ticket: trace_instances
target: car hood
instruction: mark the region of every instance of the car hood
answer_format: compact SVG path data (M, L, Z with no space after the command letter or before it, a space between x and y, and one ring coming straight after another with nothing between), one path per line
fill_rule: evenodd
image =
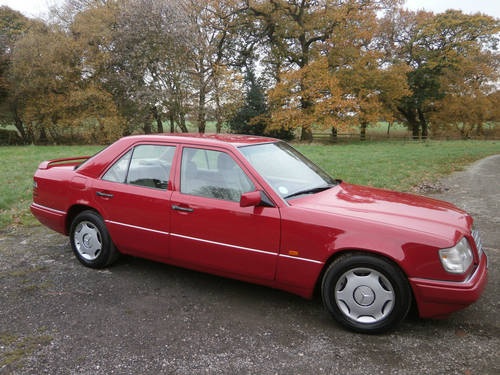
M291 206L312 210L326 212L338 215L353 217L359 220L375 222L396 227L400 227L430 234L437 237L456 238L467 232L472 224L472 219L467 213L450 203L426 197L410 194L363 186L342 183L325 191L289 201Z

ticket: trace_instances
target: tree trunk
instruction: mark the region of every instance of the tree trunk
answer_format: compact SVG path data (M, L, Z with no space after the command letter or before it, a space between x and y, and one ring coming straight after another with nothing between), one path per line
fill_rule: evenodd
M221 118L220 113L217 113L216 116L216 132L217 134L221 133L223 124L222 116Z
M303 141L312 142L313 138L311 125L306 125L302 126L301 139L299 140ZM303 112L307 113L313 105L311 101L307 98L302 98L301 101L301 107ZM303 91L304 89L301 83Z
M332 134L332 138L333 142L337 142L338 138L338 131L336 127L332 127L331 130Z
M179 124L178 124L181 129L181 130L183 133L187 133L188 131L188 129L186 125L185 114L181 113L179 116L180 122L179 120Z
M412 131L412 136L413 140L418 140L420 137L420 126L415 109L406 109L402 107L398 107L398 111L405 117L408 124L409 129Z
M39 142L42 144L46 144L48 143L48 139L46 131L44 126L43 125L40 127L40 131Z
M203 69L203 61L200 61L200 71L198 74L199 83L198 106L198 114L197 118L198 126L198 130L201 134L205 133L206 125L206 83L204 74Z
M215 95L215 102L216 106L215 110L216 122L216 133L221 133L223 123L222 112L221 106L219 93L217 88Z
M14 123L16 128L20 134L24 144L34 140L27 139L29 138L24 128L24 125L22 121L18 116L17 113L15 113L14 118Z
M171 133L175 133L175 122L174 117L172 113L170 113L169 117L170 127L170 131Z
M360 139L361 141L365 141L366 139L366 135L367 123L363 122L360 126Z
M198 113L198 130L201 134L205 133L206 125L205 104L205 94L204 90L201 90L199 94Z
M419 121L420 125L422 131L421 136L422 139L425 140L428 138L428 124L425 118L425 116L423 112L419 109L418 112Z
M29 135L26 131L24 124L21 118L19 117L17 109L17 105L15 103L11 105L11 109L14 117L14 124L20 135L23 141L23 143L27 144L28 143L33 142L33 139L29 139Z
M482 123L478 123L476 126L476 134L477 136L481 136L485 134L484 133L483 124Z
M155 105L152 109L154 119L155 119L157 126L157 132L160 133L164 133L163 125L160 114L157 107Z
M301 139L299 140L303 141L312 142L313 139L312 130L310 126L304 126L303 128L302 126Z
M416 122L410 123L410 125L412 132L412 136L413 140L417 140L420 138L420 134L419 123L415 121Z

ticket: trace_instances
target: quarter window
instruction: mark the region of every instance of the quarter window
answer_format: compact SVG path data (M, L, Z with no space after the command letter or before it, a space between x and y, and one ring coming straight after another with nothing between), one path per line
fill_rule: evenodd
M168 181L173 158L175 151L175 146L151 145L139 145L124 155L107 171L103 177L104 180L166 190L168 185Z

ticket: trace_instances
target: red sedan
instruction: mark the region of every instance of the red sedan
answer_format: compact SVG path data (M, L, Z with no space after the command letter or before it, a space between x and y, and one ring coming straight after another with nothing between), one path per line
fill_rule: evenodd
M479 234L472 226L473 219L465 212L448 203L414 195L354 185L334 179L286 143L270 138L228 135L141 135L122 138L93 157L83 157L42 162L35 174L31 210L41 223L69 237L74 254L83 265L95 268L107 267L121 254L128 254L214 274L269 286L311 298L316 288L320 290L325 307L339 323L358 332L379 333L393 327L407 315L411 305L415 304L421 317L443 317L476 301L484 289L487 278L487 258L481 247Z

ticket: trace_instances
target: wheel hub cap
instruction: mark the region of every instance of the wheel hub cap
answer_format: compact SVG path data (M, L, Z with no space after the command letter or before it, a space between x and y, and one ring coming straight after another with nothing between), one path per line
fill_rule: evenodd
M373 291L370 287L363 285L364 286L360 286L355 290L354 295L354 299L359 305L364 306L369 306L373 303L375 299L375 295Z
M102 249L102 240L101 235L97 227L92 223L88 221L82 221L76 228L74 234L74 243L76 250L80 256L86 260L91 261L95 260L99 255Z
M92 246L92 238L89 234L85 234L83 238L83 243L84 247L89 248L93 247Z
M379 271L365 267L359 267L346 271L338 280L335 287L335 300L340 310L346 317L359 323L372 323L380 321L389 316L394 306L395 293L392 285L386 277Z

